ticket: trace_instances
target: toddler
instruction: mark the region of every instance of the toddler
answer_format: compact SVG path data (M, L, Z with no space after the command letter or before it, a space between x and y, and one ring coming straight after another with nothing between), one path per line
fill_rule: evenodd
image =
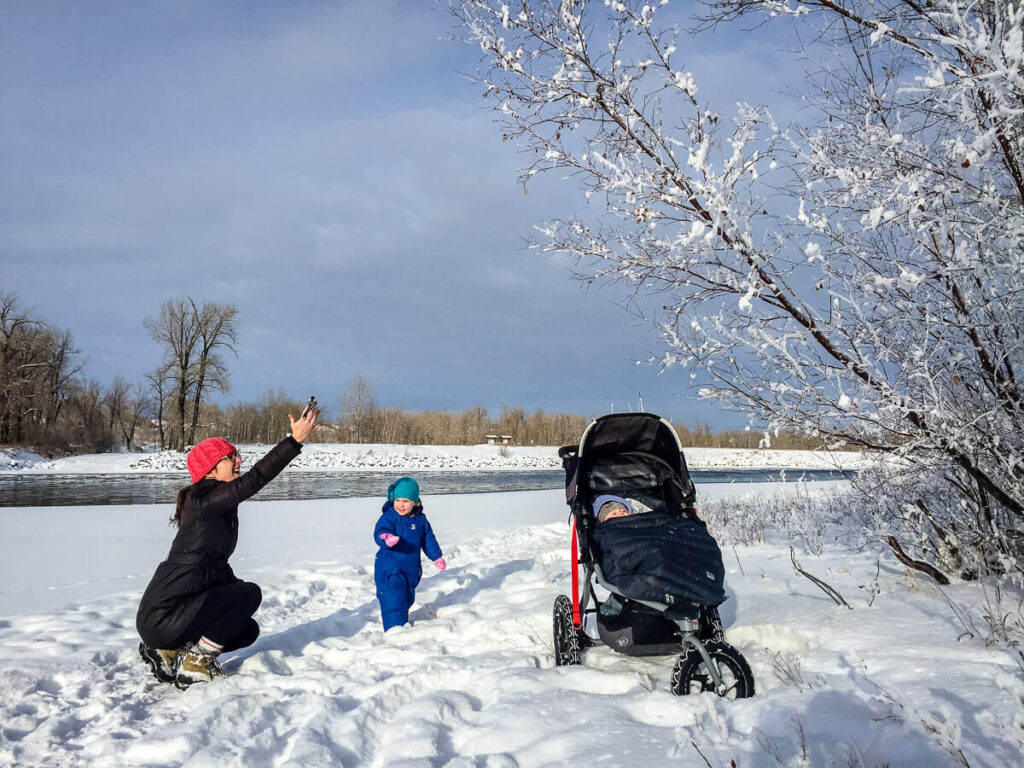
M384 630L407 624L409 610L415 599L415 589L422 576L420 551L425 552L439 570L446 570L446 564L429 522L423 513L418 484L412 477L401 477L389 486L387 499L374 530L373 537L379 548L375 560L375 582Z

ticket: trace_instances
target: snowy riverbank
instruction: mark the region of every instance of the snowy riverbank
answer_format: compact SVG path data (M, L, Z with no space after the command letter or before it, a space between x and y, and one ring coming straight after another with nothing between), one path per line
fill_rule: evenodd
M414 625L387 637L381 633L373 587L371 530L380 499L247 503L243 508L235 572L263 585L265 598L258 615L264 633L253 647L225 656L230 677L184 692L156 682L137 659L134 614L142 589L170 541L166 506L0 509L0 766L490 766L494 768L567 765L724 766L868 766L1002 768L1019 764L1024 748L1024 682L1014 656L965 633L947 599L979 623L985 601L980 584L957 583L942 591L919 575L908 575L881 543L872 551L852 553L833 541L820 557L800 553L801 565L839 590L854 608L838 607L790 566L788 542L724 547L730 598L723 607L727 636L749 659L758 685L754 699L729 702L712 696L674 697L668 690L672 657L630 659L601 646L586 651L583 667L554 668L551 650L551 603L570 586L565 501L561 490L426 497L427 510L451 567L443 573L428 568L413 611ZM703 500L741 490L718 484L699 489ZM794 486L744 487L741 492L808 492Z
M516 470L561 469L556 446L411 446L380 444L309 444L290 466L290 471L371 471ZM39 473L58 473L185 472L185 454L174 452L88 454L52 460L28 453L5 449L0 451L0 470ZM684 451L689 465L693 469L738 468L857 469L869 462L868 458L853 452L838 452L688 448ZM270 445L243 445L238 447L249 465L253 458L261 456L269 449Z

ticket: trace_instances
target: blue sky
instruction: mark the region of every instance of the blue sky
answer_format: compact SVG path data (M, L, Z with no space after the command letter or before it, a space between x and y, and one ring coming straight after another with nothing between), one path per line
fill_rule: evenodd
M546 217L571 214L586 204L573 184L542 177L525 193L514 181L522 158L502 137L477 87L461 76L479 64L476 51L452 41L453 20L428 0L346 0L306 2L124 2L0 0L0 289L14 293L44 320L73 332L90 377L106 384L117 374L137 382L159 362L159 350L142 325L166 299L182 295L238 305L240 340L228 400L251 400L278 388L301 400L313 392L331 409L356 374L372 382L379 404L417 409L517 406L591 415L638 405L689 424L705 419L717 427L741 426L746 420L695 400L699 379L634 363L659 353L659 338L644 322L622 310L623 288L585 289L571 278L569 261L527 250L524 241ZM755 99L782 87L792 68L774 47L724 32L681 48L704 93L727 111L737 98Z

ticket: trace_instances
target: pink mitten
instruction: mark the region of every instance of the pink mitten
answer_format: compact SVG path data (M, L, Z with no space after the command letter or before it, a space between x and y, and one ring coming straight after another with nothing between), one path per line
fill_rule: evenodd
M390 533L382 533L379 538L383 540L388 547L392 547L399 542L399 538L397 535Z
M434 561L435 566L440 570L446 570L447 565L443 557L441 557Z

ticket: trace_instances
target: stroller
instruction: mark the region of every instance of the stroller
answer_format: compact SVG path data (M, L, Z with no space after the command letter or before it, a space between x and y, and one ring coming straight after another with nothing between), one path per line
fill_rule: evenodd
M754 679L747 661L737 649L726 643L717 606L724 598L721 581L724 575L720 550L693 509L696 495L677 433L667 421L649 413L626 413L601 416L586 427L579 444L558 449L566 474L566 496L572 523L572 598L559 594L554 603L553 626L556 666L581 664L584 649L598 642L583 631L584 618L594 615L600 642L625 655L644 656L679 654L672 672L671 687L676 696L710 691L727 698L744 698L754 695ZM598 524L592 505L597 496L613 494L629 501L635 514L623 521L613 520L599 525L614 526L624 522L633 527L663 524L693 532L685 540L695 542L691 553L671 551L672 568L694 568L709 579L717 572L717 592L694 582L694 589L676 586L652 599L649 590L639 595L635 587L624 590L606 580ZM596 596L591 579L611 594L603 602ZM582 593L578 584L580 565L583 569Z

